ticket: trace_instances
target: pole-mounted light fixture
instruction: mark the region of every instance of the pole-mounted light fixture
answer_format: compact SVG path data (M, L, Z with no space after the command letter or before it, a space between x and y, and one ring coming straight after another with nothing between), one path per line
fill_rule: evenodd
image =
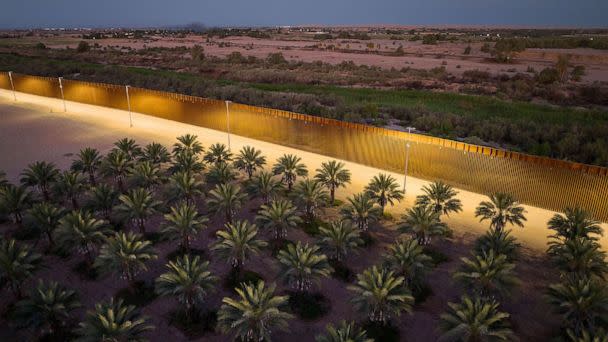
M9 81L10 79L11 88L13 93L14 101L17 101L16 96L13 80L12 75L12 71L8 71Z
M409 155L411 144L410 146L411 135L411 131L416 129L413 127L408 126L407 128L408 132L408 138L406 142L406 154L404 170L404 176L403 191L405 195L407 181L408 171Z
M129 115L130 127L133 127L132 116L130 101L129 88L131 87L128 85L125 86L127 102L128 106Z
M60 92L61 90L61 95L63 103L64 111L65 112L67 112L67 109L64 94L62 81L63 79L63 77L58 77Z
M230 135L230 113L229 109L230 105L232 102L228 100L225 101L226 107L226 114L227 132L228 146L229 150L231 148Z

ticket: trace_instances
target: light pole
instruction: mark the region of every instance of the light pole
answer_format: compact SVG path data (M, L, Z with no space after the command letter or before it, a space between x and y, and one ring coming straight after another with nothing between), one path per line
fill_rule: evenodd
M66 102L65 101L63 87L62 83L63 77L58 77L59 82L59 86L61 93L62 100L63 102L64 112L67 112Z
M128 106L129 115L130 127L133 127L132 118L131 108L130 101L129 90L130 86L128 85L125 86L127 102Z
M12 71L9 71L8 73L11 86L11 87L13 94L14 97L14 101L16 101L16 96L13 80L12 75Z
M408 139L406 142L406 156L404 170L404 176L403 191L405 195L406 189L408 171L409 155L410 149L410 145L411 131L416 128L408 126L407 128L408 130Z
M231 148L230 137L230 113L229 109L230 105L232 102L228 100L225 101L226 107L226 114L227 128L228 146L229 150Z

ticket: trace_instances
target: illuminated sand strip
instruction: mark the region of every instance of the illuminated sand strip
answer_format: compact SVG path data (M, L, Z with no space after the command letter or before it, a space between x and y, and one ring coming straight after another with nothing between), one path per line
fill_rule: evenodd
M168 146L173 144L177 136L187 133L197 134L201 142L206 146L216 142L228 143L226 133L200 127L162 119L141 114L133 113L134 128L129 128L129 112L67 101L67 113L63 113L63 104L61 100L20 93L17 93L17 102L13 101L12 92L0 89L0 169L4 169L12 181L18 180L18 173L30 162L43 159L55 161L62 168L68 167L73 157L64 155L68 153L77 153L79 149L88 146L97 147L105 153L117 139L127 136L134 138L141 144L156 141ZM547 237L550 233L545 224L555 212L526 205L528 221L523 229L514 229L514 235L526 245L535 249L542 250L546 248ZM463 201L463 212L445 219L455 231L456 238L468 232L480 235L487 230L487 224L478 222L474 215L475 206L487 197L476 193L460 190L459 198ZM232 135L231 142L233 151L238 151L243 145L251 145L261 149L271 163L284 153L292 153L300 156L312 173L328 157L278 145ZM347 167L352 173L353 183L346 189L340 189L337 193L338 198L343 199L350 194L360 192L370 179L379 172L389 173L402 182L403 174L389 172L345 161ZM408 176L408 190L405 201L389 210L396 216L400 216L405 209L413 205L416 196L420 194L420 188L428 182ZM608 240L605 236L601 241L604 248L608 245ZM603 224L603 229L608 230L608 224Z

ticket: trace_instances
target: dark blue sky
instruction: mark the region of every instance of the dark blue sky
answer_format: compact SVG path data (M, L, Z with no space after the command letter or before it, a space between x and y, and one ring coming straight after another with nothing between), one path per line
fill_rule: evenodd
M0 7L0 28L53 27L132 27L176 25L198 22L211 26L257 26L315 24L337 25L360 24L387 24L422 25L445 24L548 26L608 27L608 0L303 0L297 1L283 0L111 0L2 0Z

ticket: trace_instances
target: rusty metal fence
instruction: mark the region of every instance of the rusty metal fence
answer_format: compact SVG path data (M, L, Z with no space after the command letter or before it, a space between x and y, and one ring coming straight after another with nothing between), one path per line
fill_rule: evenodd
M233 134L287 146L395 172L404 172L406 143L410 141L409 175L429 180L439 179L462 189L485 194L500 191L512 193L524 203L552 210L560 211L567 207L580 206L591 212L599 220L608 221L608 168L541 157L417 134L403 132L278 110L233 103L230 107L230 130ZM131 109L140 113L222 131L227 130L226 109L223 101L130 87L129 94ZM64 95L66 100L126 110L128 106L125 86L66 80L62 80ZM15 91L56 98L61 98L59 79L16 74L11 74ZM8 73L0 73L0 88L11 89Z

